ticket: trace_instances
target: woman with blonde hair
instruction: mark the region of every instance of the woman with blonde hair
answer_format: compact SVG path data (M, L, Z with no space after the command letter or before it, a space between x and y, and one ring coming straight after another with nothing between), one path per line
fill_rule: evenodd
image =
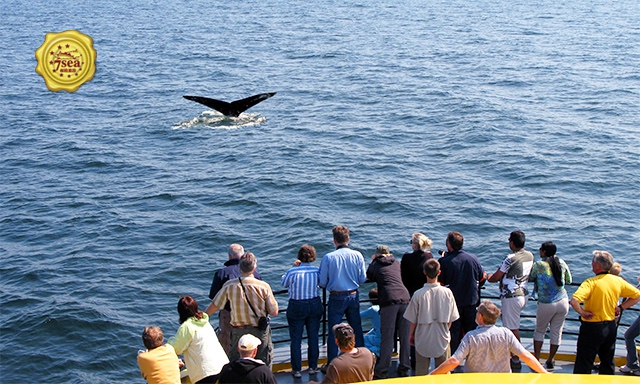
M410 253L405 253L401 260L401 275L403 283L412 297L414 292L423 287L427 280L423 272L424 268L424 263L428 260L434 258L430 250L433 242L425 235L421 233L414 233L410 241L413 251Z
M427 279L424 273L424 265L428 259L433 259L433 255L430 251L432 244L431 239L422 233L414 233L410 241L413 251L410 253L405 253L401 260L401 277L403 284L407 289L411 297L415 292L420 289L427 283ZM415 370L415 347L411 345L411 368Z

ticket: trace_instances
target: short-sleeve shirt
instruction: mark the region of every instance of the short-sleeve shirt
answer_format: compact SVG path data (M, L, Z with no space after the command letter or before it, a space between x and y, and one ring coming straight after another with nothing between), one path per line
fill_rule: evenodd
M621 277L607 273L602 273L585 280L574 293L572 298L584 304L583 309L594 314L590 320L581 319L586 322L596 322L611 321L615 319L615 309L620 298L623 297L634 299L640 297L640 291Z
M236 327L243 326L250 326L257 327L259 318L278 311L278 306L271 289L268 283L256 279L252 276L241 278L245 289L247 293L246 298L239 280L240 278L227 281L216 295L213 300L214 305L219 308L223 308L227 302L231 302L231 325ZM247 299L250 300L251 304L256 312L257 317L253 312L247 303Z
M511 372L510 361L511 355L519 355L525 352L526 350L515 337L511 330L503 327L482 325L466 334L463 338L458 348L453 355L461 363L466 357L465 372Z
M526 287L529 275L533 265L534 257L532 253L523 249L513 254L509 254L500 265L499 270L505 274L500 281L500 295L504 298L508 298L529 295Z
M444 287L437 283L426 283L423 288L415 292L404 314L404 318L416 325L415 332L415 347L417 352L422 356L432 358L440 357L445 351L450 341L449 323L455 321L460 317L453 294L449 288Z
M332 360L327 369L327 372L323 379L322 384L333 384L352 383L370 381L372 376L375 365L375 359L373 353L364 347L358 347L357 353L343 353Z

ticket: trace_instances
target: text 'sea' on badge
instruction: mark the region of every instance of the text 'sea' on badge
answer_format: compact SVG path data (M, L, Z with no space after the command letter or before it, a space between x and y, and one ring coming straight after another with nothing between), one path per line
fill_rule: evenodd
M75 30L70 30L58 33L48 33L42 46L36 50L35 55L38 63L35 71L44 78L47 88L55 92L63 90L70 92L76 91L80 86L94 77L95 69L96 52L93 48L93 41L90 37Z

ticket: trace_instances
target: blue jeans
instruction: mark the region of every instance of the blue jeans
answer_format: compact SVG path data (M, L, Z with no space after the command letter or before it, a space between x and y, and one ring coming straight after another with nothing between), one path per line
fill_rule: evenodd
M346 315L347 321L354 330L356 341L356 347L364 347L364 338L361 321L359 303L359 295L357 291L355 293L335 294L330 294L328 304L328 310L327 321L329 327L327 341L327 358L329 364L338 354L338 347L335 342L332 327L342 321L343 315Z
M301 371L302 367L302 358L301 347L304 328L306 327L308 342L308 363L310 368L316 369L319 355L319 329L324 309L320 298L316 297L308 300L294 300L290 299L286 313L291 341L290 347L291 365L293 371Z
M633 323L629 327L624 334L627 353L627 361L626 366L633 369L637 369L639 365L638 364L638 356L635 344L635 338L640 335L640 314Z

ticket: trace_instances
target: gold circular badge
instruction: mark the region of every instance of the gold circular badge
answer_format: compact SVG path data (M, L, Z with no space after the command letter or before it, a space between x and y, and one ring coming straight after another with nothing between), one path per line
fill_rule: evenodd
M58 33L48 33L42 46L35 53L38 64L35 71L44 78L48 89L55 92L63 90L70 92L76 91L80 86L94 77L95 71L95 61L97 54L93 47L93 41L90 37L75 30L70 30Z

